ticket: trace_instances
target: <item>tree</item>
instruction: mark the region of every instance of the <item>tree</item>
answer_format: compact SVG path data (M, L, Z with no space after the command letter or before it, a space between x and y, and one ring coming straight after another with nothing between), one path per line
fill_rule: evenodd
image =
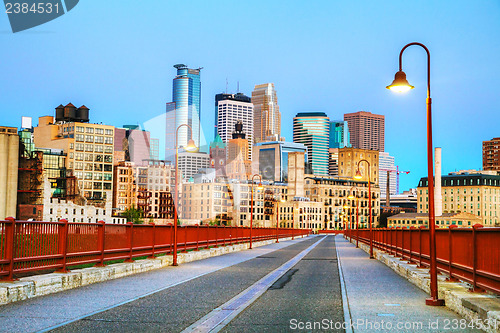
M133 205L132 207L127 209L123 212L123 216L126 217L127 221L127 222L131 222L135 224L141 224L143 223L142 216L142 211L138 209L136 209Z

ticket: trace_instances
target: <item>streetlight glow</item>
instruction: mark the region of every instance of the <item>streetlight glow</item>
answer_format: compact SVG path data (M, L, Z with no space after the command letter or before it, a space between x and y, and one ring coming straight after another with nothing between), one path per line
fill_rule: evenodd
M360 171L359 172L359 168L356 172L355 176L354 174L354 179L356 180L360 180L362 179L362 175Z
M395 74L395 78L391 85L387 86L386 88L394 92L401 93L407 92L408 91L414 88L414 86L410 85L406 79L406 75L403 71L399 71Z

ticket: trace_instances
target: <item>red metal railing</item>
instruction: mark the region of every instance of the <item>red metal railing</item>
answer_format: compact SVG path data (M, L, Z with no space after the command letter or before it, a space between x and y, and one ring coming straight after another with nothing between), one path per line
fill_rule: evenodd
M459 228L453 225L448 228L436 228L436 245L437 267L438 271L447 274L450 280L460 280L472 284L472 290L482 289L491 291L500 294L500 228L485 228L479 223L470 228ZM375 247L396 256L417 264L421 267L429 267L429 230L423 227L417 228L405 228L373 229L373 243ZM346 230L346 236L354 240L359 236L359 242L369 244L369 230L361 229Z
M152 224L140 225L129 224L121 225L107 224L103 222L95 223L70 223L65 220L56 222L20 221L8 219L0 222L0 280L12 280L17 274L36 272L44 270L55 270L59 272L66 272L69 267L86 264L104 265L107 261L116 260L132 261L134 258L147 256L152 257L162 254L171 254L173 250L173 226L157 225ZM178 251L183 252L205 248L244 243L250 240L250 227L202 226L184 226L178 228ZM305 229L275 228L259 228L253 227L252 241L259 241L280 238L301 236L309 234L310 230Z

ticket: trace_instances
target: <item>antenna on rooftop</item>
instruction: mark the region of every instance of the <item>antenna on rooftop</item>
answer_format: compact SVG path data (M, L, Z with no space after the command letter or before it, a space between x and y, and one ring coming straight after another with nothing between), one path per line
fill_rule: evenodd
M241 92L239 90L239 81L237 81L237 93Z
M228 80L226 76L226 95L228 92Z

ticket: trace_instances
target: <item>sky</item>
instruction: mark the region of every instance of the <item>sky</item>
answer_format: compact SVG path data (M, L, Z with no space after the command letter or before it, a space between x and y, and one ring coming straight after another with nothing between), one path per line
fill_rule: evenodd
M139 124L163 141L162 122L166 103L172 100L172 80L176 74L173 64L183 63L192 68L201 67L202 95L201 119L206 143L214 138L214 95L225 91L240 92L250 95L254 85L269 82L275 83L282 119L282 136L292 142L292 119L297 112L324 111L332 120L343 119L343 114L364 110L385 116L385 150L394 157L401 170L409 170L410 174L400 176L400 191L416 187L420 178L427 175L425 98L426 94L426 58L424 49L414 46L404 51L403 68L415 89L404 95L395 94L384 88L391 83L398 68L399 52L405 44L416 41L425 44L431 51L431 92L433 103L433 120L434 146L442 148L443 175L456 170L482 168L482 141L500 136L499 118L500 56L500 0L461 1L453 0L428 1L424 0L314 1L196 1L82 0L74 9L53 21L22 32L12 33L6 13L0 14L0 40L3 52L0 58L0 125L21 127L21 116L31 116L35 126L40 116L53 115L56 106L70 102L77 106L84 104L90 109L91 122L110 124L119 127L126 124Z

